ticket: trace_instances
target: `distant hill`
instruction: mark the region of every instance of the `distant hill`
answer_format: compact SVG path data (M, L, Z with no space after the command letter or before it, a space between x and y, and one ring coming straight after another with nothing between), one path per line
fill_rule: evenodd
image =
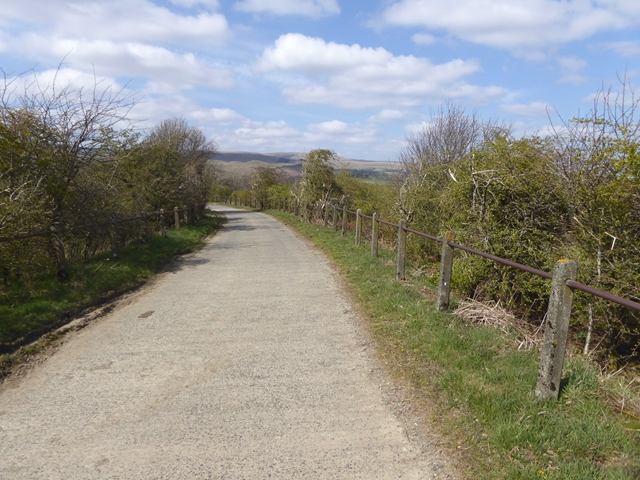
M290 164L299 163L300 159L290 157L284 155L297 155L295 154L281 154L277 153L271 154L264 154L248 152L221 152L215 155L214 160L225 162L243 162L258 161L271 164Z
M295 177L300 175L305 154L300 152L277 152L264 154L251 152L220 152L211 160L218 165L224 172L240 176L250 174L253 169L261 167L277 167L288 175ZM387 180L398 168L398 162L360 160L343 158L341 160L349 171L356 177L377 180Z

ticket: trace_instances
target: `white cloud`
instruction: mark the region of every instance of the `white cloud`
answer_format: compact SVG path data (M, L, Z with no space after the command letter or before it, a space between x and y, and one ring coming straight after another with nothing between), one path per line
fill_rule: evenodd
M578 85L587 81L586 77L580 74L581 70L587 66L587 62L574 56L570 57L561 57L557 59L559 65L562 73L560 78L556 81L559 83L569 83Z
M221 45L231 33L226 19L223 14L202 12L196 15L182 15L146 0L111 0L107 2L91 1L75 2L71 0L50 0L46 2L35 0L24 0L3 5L2 14L6 25L10 19L22 21L25 25L38 25L38 30L42 35L89 40L136 42L168 42L190 44L208 44Z
M376 140L376 130L370 126L364 126L356 123L350 124L337 120L333 120L309 125L305 133L305 137L314 142L319 143L333 142L345 144L364 144L371 143Z
M429 125L428 123L424 121L419 121L421 122L415 122L408 124L404 126L404 130L409 134L417 133L426 129Z
M167 90L166 86L172 86L169 90L179 88L189 88L199 84L219 88L230 88L234 83L232 73L226 68L208 63L190 53L177 54L163 47L139 43L118 43L104 40L86 41L71 39L48 38L35 34L29 34L13 40L11 45L14 52L22 52L26 55L32 54L44 61L51 58L65 59L65 63L81 70L93 71L95 65L101 76L149 77L152 84L158 85L158 90Z
M542 48L576 40L586 39L600 32L622 29L640 25L640 2L632 0L458 0L454 2L447 0L399 0L390 5L383 13L379 21L383 25L406 26L422 26L431 31L444 31L461 39L485 45L510 49L524 54L529 47Z
M371 123L381 123L390 122L402 119L404 115L401 111L397 110L389 109L383 109L378 114L368 117L367 121Z
M212 10L219 8L219 0L170 0L171 3L175 5L187 8L192 8L196 6L203 6L208 8Z
M284 121L270 121L265 123L257 122L252 122L247 126L236 129L234 133L243 140L244 144L257 147L273 144L276 138L281 144L284 139L289 140L299 138L301 135L299 131L290 126Z
M519 116L535 116L546 115L549 107L548 103L542 102L533 102L526 104L504 104L499 106L500 110Z
M505 95L505 91L500 87L481 87L467 84L463 78L480 70L479 64L473 60L467 61L456 59L443 64L433 64L429 59L412 56L395 56L383 48L366 48L359 45L345 45L297 34L287 34L281 36L272 47L266 49L256 65L257 72L280 71L307 75L306 81L288 85L282 91L291 102L328 104L346 108L367 108L386 105L409 106L419 105L425 99L472 97L480 102Z
M411 37L414 42L415 43L419 45L428 45L432 44L436 42L436 38L432 35L425 33L417 33L419 34L415 34Z
M640 41L621 41L617 42L610 42L599 44L605 49L614 51L619 55L625 57L635 57L640 56Z
M241 11L252 13L265 13L282 16L287 15L301 15L315 18L328 15L335 15L340 13L340 8L336 0L272 0L268 1L262 0L243 0L235 3L234 8Z
M242 115L229 108L212 108L210 109L199 109L191 112L187 117L203 122L212 123L218 125L231 125L248 120Z

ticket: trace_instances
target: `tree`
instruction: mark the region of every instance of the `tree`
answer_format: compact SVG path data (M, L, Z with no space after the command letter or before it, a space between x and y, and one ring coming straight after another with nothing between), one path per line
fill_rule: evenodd
M85 202L78 199L77 193L82 190L82 185L77 181L81 172L98 166L103 169L112 167L115 156L122 150L132 129L132 125L127 120L127 114L136 103L134 97L124 93L124 89L116 89L109 85L104 86L97 80L92 89L76 88L70 85L60 86L54 82L42 87L34 73L33 80L25 86L22 92L18 93L17 82L25 76L10 81L5 79L0 91L0 123L16 133L26 162L27 156L31 175L39 178L39 185L51 208L46 214L47 221L58 221L73 222L86 208Z
M317 202L327 203L332 196L340 195L341 191L336 181L334 170L338 162L338 157L336 153L330 150L324 149L317 149L309 152L306 156L305 161L302 167L301 178L295 195L303 210L303 214L308 218Z
M282 183L283 177L282 173L277 168L269 167L259 167L254 169L252 175L252 195L258 204L258 208L262 210L268 207L273 187Z
M410 222L417 220L431 229L435 228L433 222L424 217L425 213L434 211L438 205L429 204L427 192L441 188L455 177L450 167L465 158L484 144L499 135L508 135L509 127L493 121L483 121L474 113L468 114L459 105L448 103L431 116L430 121L423 126L421 130L407 137L400 155L403 172L399 179L399 192L397 204L400 215Z
M176 168L182 168L181 174L176 174L173 189L173 196L180 205L185 204L202 207L206 205L214 174L208 165L218 151L216 143L208 139L200 129L188 125L184 118L173 118L164 120L152 129L145 141L145 146L157 152L161 151L166 160L165 166L173 161L177 163Z

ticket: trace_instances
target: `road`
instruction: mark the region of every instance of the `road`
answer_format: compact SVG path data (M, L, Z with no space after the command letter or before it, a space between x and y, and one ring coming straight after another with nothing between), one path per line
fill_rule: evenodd
M399 419L394 416L376 372L378 368L353 306L341 291L340 282L326 258L277 221L265 215L217 206L228 218L228 224L201 251L187 256L176 266L105 317L69 337L53 355L22 378L10 382L0 390L0 479L297 479L409 479L450 478L449 465L409 439Z

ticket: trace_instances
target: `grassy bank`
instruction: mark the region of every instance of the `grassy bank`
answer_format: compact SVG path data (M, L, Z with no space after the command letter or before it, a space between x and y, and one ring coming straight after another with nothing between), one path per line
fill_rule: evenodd
M100 304L143 283L152 275L162 270L174 256L194 251L202 246L205 238L219 228L223 218L207 217L194 226L184 227L179 231L169 230L166 239L155 235L148 243L138 242L121 249L120 259L113 261L109 252L98 255L83 263L70 266L69 278L61 283L54 274L35 278L28 282L20 282L0 288L0 343L8 351L11 345L25 343L21 339L29 340L64 323L87 308Z
M565 365L564 387L559 401L539 402L534 395L538 363L538 352L517 351L513 337L498 330L467 323L452 314L435 312L433 285L419 275L406 282L395 281L394 252L382 251L379 259L371 259L368 243L357 249L353 244L353 235L343 238L331 229L304 223L292 215L270 211L272 215L299 230L327 253L344 275L354 296L361 306L382 357L386 359L394 372L412 385L419 397L434 406L430 421L460 454L466 478L503 479L640 479L640 422L634 413L619 413L609 399L619 393L603 378L598 369L579 358L569 358Z

